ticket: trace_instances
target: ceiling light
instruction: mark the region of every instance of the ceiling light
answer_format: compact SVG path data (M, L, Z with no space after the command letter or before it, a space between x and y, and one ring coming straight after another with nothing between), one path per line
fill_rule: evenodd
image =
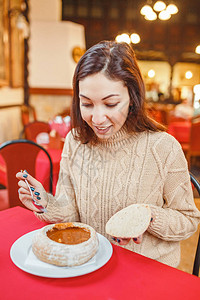
M140 41L141 40L139 35L137 33L133 33L130 35L126 33L122 33L122 34L116 36L115 41L116 39L116 42L120 43L125 42L129 44L131 43L136 44L138 44Z
M198 45L195 50L196 53L199 54L200 54L200 45Z
M132 43L134 44L138 44L140 41L140 36L136 33L132 33L134 34L131 34L130 38Z
M166 8L166 4L162 1L158 1L154 4L153 9L157 12L159 12L165 9Z
M151 78L155 77L155 71L152 69L148 71L148 77Z
M144 5L140 11L141 14L145 16L148 12L149 13L153 12L153 11L150 5Z
M164 10L160 12L159 15L158 14L160 20L169 20L171 18L171 14L170 14L165 10Z
M164 1L156 1L154 5L152 7L152 0L147 0L145 5L141 8L140 13L143 15L146 20L153 21L157 19L159 17L160 20L169 20L171 17L171 15L176 14L178 11L178 9L176 5L171 3L167 7Z
M125 42L129 44L130 44L130 38L128 34L124 33L120 35L119 34L116 38L116 40L119 44L121 42Z
M156 13L152 11L153 12L150 12L145 15L145 19L151 21L153 21L157 19L157 14Z
M169 4L166 9L170 14L174 14L178 13L178 9L176 5L174 4Z
M187 71L185 74L185 78L187 79L191 79L193 77L193 73L191 71Z

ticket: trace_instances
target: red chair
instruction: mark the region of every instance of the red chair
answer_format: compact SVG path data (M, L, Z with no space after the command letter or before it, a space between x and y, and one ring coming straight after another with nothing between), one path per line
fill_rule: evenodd
M192 274L197 276L199 275L200 259L200 234L199 234L198 238L196 251L195 256L193 267L193 271ZM192 173L190 173L190 176L191 182L196 189L198 193L199 197L200 195L200 184L198 180L196 179Z
M27 139L32 141L36 141L36 138L39 133L43 132L50 133L51 129L49 123L48 123L41 121L36 121L26 124L21 134L20 133L20 137L21 139L24 135L25 139Z
M191 126L191 122L189 121L185 122L171 122L168 127L167 132L176 138L181 145L182 147L184 152L187 152L189 147L190 140Z
M169 118L169 122L168 120L169 124L173 122L186 122L190 121L190 119L186 119L182 117L178 117L174 115L170 115Z
M52 193L52 188L53 168L52 161L50 156L48 152L41 146L37 144L32 141L26 140L14 140L3 143L0 147L0 154L3 158L5 162L7 171L7 190L0 190L0 210L11 207L18 206L24 206L19 199L18 192L18 181L16 177L16 173L21 170L27 170L35 178L35 172L36 160L38 155L40 151L43 151L47 157L49 161L50 168L49 179L49 192Z
M193 121L191 125L190 138L189 146L188 148L187 155L186 155L189 167L190 170L192 157L196 157L200 156L200 120L196 120L198 121Z
M33 121L37 121L36 112L33 106L29 105L21 105L21 118L23 126L24 126L29 123Z

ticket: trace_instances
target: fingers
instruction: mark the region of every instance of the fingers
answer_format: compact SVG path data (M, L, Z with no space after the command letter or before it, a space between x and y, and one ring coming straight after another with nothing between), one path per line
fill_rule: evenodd
M31 187L30 187L32 191L32 195L31 194L30 190L29 189L26 184L26 183L22 182L24 181L19 181L18 184L20 188L18 189L20 200L23 199L28 199L32 200L32 196L33 195L34 199L37 201L41 200L41 193L37 191L35 191L35 188Z
M31 185L34 187L37 187L35 186L40 187L41 185L41 183L29 174L28 175L27 171L25 171L21 172L23 171L19 172L16 175L16 176L19 180L23 180L24 182L25 178L29 183Z
M33 211L40 212L40 209L36 206L32 200L32 196L31 196L30 192L22 188L21 188L18 190L19 194L19 198L20 200L25 206ZM34 195L35 200L37 201L41 199L39 196ZM39 203L38 201L37 203Z
M30 191L25 188L21 187L18 189L18 193L22 195L25 194L26 195L30 195Z
M112 237L112 239L118 243L120 245L125 245L129 243L130 239L131 238L120 238Z
M155 216L152 216L150 222L152 224L153 224L155 220Z
M141 235L136 238L133 238L133 240L136 244L140 244L142 242L143 236L144 235Z
M19 187L24 189L25 190L29 191L27 184L22 180L21 179L18 183L18 185Z
M132 238L126 238L112 237L112 241L113 240L119 244L120 245L127 245L131 239ZM143 236L144 235L141 235L136 238L133 238L134 243L139 244L142 242Z
M47 194L42 185L42 184L33 177L26 171L21 171L16 174L17 179L19 180L18 183L19 189L18 189L20 201L28 208L34 211L40 212L39 211L41 210L36 206L35 206L33 201L32 196L33 195L34 200L39 204L40 204L44 207L46 207L47 206L48 198ZM27 182L28 182L30 186L31 192L29 189ZM25 181L26 179L27 181L26 183ZM32 191L32 195L31 194Z
M30 194L21 192L20 188L18 191L19 191L19 198L22 203L29 201L32 201L32 198Z

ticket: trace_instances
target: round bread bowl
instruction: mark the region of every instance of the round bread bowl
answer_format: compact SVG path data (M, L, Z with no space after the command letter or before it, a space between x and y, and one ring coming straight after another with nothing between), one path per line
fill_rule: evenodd
M37 258L47 263L59 266L69 266L67 267L77 266L85 263L93 257L97 251L99 243L97 235L95 230L90 226L82 223L76 222L69 223L64 223L52 224L45 226L40 230L37 233L34 237L32 243L32 249ZM47 234L53 230L64 230L70 228L74 228L76 227L80 228L89 233L89 237L86 241L76 244L66 244L52 240Z

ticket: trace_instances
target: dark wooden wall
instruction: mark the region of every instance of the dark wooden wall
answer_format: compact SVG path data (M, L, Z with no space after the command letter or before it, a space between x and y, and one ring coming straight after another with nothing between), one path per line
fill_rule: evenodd
M200 64L200 55L195 54L195 48L200 42L200 0L177 0L173 2L179 7L179 13L175 15L168 21L146 21L139 11L146 1L140 0L62 0L62 19L72 21L84 25L86 34L86 44L87 48L102 40L108 39L114 40L117 34L124 32L137 32L141 38L141 42L133 46L139 59L158 60L166 60L172 65L178 61L195 62Z

